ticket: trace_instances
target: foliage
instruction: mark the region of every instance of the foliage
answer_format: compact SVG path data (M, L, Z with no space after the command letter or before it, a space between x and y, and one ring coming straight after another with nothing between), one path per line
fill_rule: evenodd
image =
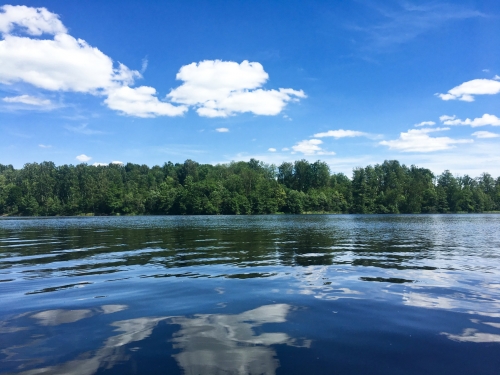
M253 159L248 162L234 162L219 165L201 164L191 160L176 164L169 162L161 166L151 167L129 163L125 165L92 166L84 164L56 166L53 162L31 163L18 170L9 165L0 165L0 215L44 216L65 215L122 215L155 214L181 215L186 214L271 214L279 212L295 214L311 212L348 213L424 213L479 212L500 210L500 178L494 179L488 172L475 179L468 176L454 176L449 170L436 177L429 169L404 166L394 160L363 168L354 168L352 179L340 173L332 173L326 163L319 161L313 163L303 160L282 164L277 167Z

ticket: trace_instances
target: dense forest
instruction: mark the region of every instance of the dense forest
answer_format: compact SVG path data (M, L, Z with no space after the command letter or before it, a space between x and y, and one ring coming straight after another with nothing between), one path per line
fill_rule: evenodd
M42 216L65 215L125 215L148 214L168 215L191 214L212 214L335 213L425 213L480 212L500 210L500 177L495 180L490 174L484 173L479 177L455 176L447 170L437 177L428 169L402 165L397 161L386 161L382 164L353 169L352 179L341 173L332 173L326 163L319 161L313 163L303 160L282 164L277 167L253 159L248 162L235 162L220 165L200 164L191 160L175 164L170 162L154 167L129 163L125 165L92 166L84 164L56 166L53 162L31 163L20 169L0 164L0 215Z

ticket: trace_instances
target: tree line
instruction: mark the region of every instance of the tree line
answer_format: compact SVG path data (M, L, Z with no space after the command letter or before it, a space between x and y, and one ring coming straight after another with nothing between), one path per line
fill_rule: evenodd
M429 169L403 165L394 160L353 170L352 179L341 173L332 173L325 162L318 161L311 163L305 160L283 163L277 167L252 159L248 162L234 162L219 165L201 164L191 160L175 164L171 162L151 167L137 164L94 166L85 164L56 166L53 162L30 163L19 169L0 164L0 215L40 216L73 215L131 215L152 214L157 215L214 214L335 213L436 213L500 211L500 177L495 179L487 172L476 178L468 176L454 176L448 169L436 177Z

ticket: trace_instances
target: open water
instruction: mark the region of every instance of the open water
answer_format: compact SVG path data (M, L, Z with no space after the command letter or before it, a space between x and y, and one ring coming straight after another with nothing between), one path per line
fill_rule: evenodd
M272 216L124 217L21 219L0 219L0 373L31 374L368 374L500 374L500 215L411 215L379 216L349 215L318 215L296 216L278 215Z

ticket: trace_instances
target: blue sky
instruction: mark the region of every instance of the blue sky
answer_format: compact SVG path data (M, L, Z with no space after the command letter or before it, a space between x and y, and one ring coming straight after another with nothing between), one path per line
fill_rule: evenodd
M484 171L500 176L500 2L496 1L223 1L86 1L28 1L7 3L0 9L0 163L19 167L28 162L53 161L60 164L127 162L152 165L192 159L202 163L220 163L254 158L274 164L301 159L326 161L333 171L351 175L352 168L391 159L428 168L439 174L446 168L455 173L477 176Z

